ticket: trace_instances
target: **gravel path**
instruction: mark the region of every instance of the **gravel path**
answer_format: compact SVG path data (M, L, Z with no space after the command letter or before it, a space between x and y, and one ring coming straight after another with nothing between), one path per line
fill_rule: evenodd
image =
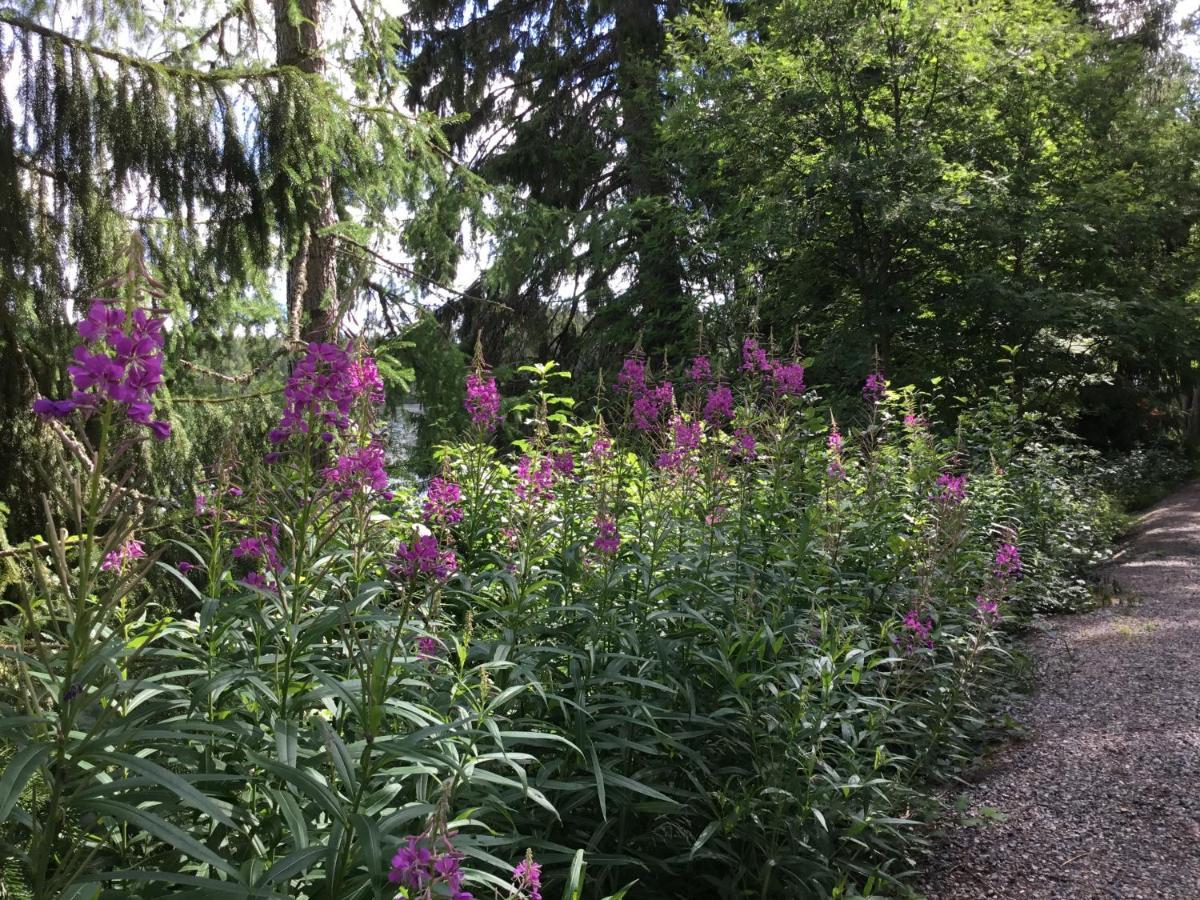
M1040 688L1016 714L1029 730L1027 738L998 752L969 793L972 814L989 807L1004 817L982 826L953 828L925 876L923 891L930 900L982 900L986 898L1200 900L1200 481L1180 491L1149 511L1116 559L1112 572L1123 603L1093 613L1055 618L1031 646Z

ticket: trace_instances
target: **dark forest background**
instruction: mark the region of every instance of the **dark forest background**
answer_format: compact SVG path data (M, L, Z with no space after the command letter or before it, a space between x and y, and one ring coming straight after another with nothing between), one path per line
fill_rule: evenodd
M52 474L46 434L28 412L35 395L62 396L80 306L127 265L130 234L167 292L169 411L178 437L169 450L145 448L160 493L168 495L225 447L256 446L271 419L290 341L364 335L376 345L395 403L416 399L426 409L416 465L461 416L461 373L477 340L504 383L524 361L552 359L575 372L576 391L589 398L628 352L639 347L657 368L679 366L699 348L727 360L749 332L809 361L809 380L834 399L853 395L876 364L897 384L936 382L948 406L1000 389L1028 410L1050 413L1102 449L1194 439L1200 431L1196 298L1200 271L1197 76L1169 2L713 0L414 0L399 18L378 3L293 0L147 4L110 0L84 8L20 2L0 9L0 450L0 491L14 539L39 528L33 495Z

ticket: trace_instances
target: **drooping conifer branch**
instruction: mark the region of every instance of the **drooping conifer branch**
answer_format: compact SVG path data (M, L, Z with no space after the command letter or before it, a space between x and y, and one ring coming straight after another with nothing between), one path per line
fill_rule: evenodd
M170 63L156 61L100 46L51 28L20 14L9 8L0 8L0 22L82 52L89 56L108 60L125 67L156 75L198 82L220 83L242 81L250 81L277 78L286 66L252 67L241 69L226 67L216 68L206 71Z

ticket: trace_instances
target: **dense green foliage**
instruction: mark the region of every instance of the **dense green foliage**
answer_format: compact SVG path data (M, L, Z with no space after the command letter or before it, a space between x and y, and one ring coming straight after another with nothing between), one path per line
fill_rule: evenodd
M0 652L0 898L257 897L541 900L539 888L564 899L902 896L928 842L940 792L1002 726L998 701L1017 683L1010 638L1031 616L1092 603L1089 575L1134 507L1189 471L1180 451L1200 437L1198 82L1163 5L921 0L525 0L518 2L331 0L212 0L155 7L119 0L76 8L25 0L0 9ZM402 408L421 426L405 460L386 442Z
M720 12L683 21L676 32L668 147L680 166L692 237L689 270L728 301L723 308L743 320L754 307L764 328L799 336L826 377L855 383L877 349L890 371L912 378L947 375L955 392L972 397L1011 376L1021 403L1062 411L1078 406L1082 385L1134 386L1139 396L1170 397L1195 386L1196 330L1193 296L1200 260L1193 232L1197 211L1195 76L1176 59L1151 60L1141 48L1115 40L1051 0L1016 3L778 3L731 29Z
M1067 416L1094 442L1127 448L1172 426L1198 432L1195 317L1197 181L1194 67L1175 48L1170 9L1160 3L1102 4L1025 0L1016 5L779 0L472 4L457 0L419 0L397 18L375 1L336 10L324 0L236 1L151 12L117 3L66 28L38 3L4 9L0 25L10 92L0 99L0 183L11 216L0 240L6 420L17 419L33 395L62 383L71 298L85 298L108 276L130 216L140 224L189 345L241 325L325 329L347 314L373 333L402 334L413 321L413 300L430 301L447 336L468 351L478 337L498 365L552 357L574 367L585 390L638 342L651 357L691 353L699 310L710 340L729 347L747 327L800 340L828 384L850 391L876 352L897 379L951 378L949 395L972 397L1011 378L1021 404ZM22 483L36 474L22 427L7 450ZM475 274L464 291L450 287L458 271ZM269 296L284 284L283 311ZM220 355L193 361L220 369Z
M1038 442L1045 431L1006 402L984 404L944 441L924 417L929 397L873 379L849 429L830 424L815 394L780 389L779 367L740 374L722 412L722 389L703 374L647 417L645 399L664 396L633 359L609 405L611 426L572 417L554 364L528 367L532 393L505 405L508 420L527 422L514 455L500 455L490 442L492 381L477 365L468 397L474 431L440 451L440 477L422 494L391 495L369 467L382 384L372 362L314 343L294 365L267 461L221 456L184 514L150 519L134 488L144 473L122 402L99 406L95 448L63 468L76 473L50 501L45 534L7 554L17 598L5 627L0 810L6 879L17 896L300 896L333 898L387 896L387 857L408 841L466 856L466 890L529 899L510 883L512 865L531 847L551 889L596 896L692 897L698 883L715 896L821 896L892 892L917 859L933 784L970 762L1008 668L1001 622L1060 598L1109 537L1104 498L1088 486L1085 458Z

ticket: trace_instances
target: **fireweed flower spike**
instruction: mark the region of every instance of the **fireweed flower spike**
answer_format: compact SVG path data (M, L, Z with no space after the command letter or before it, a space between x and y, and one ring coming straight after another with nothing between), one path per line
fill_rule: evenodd
M757 442L755 436L746 429L738 428L733 435L733 446L730 453L732 459L744 461L751 461L757 458Z
M528 504L536 504L554 499L555 469L551 457L541 457L536 463L528 456L521 456L517 463L515 492L519 499Z
M995 554L993 565L993 570L996 578L1003 580L1020 577L1022 573L1022 562L1019 547L1012 543L1007 542L1000 545Z
M876 370L868 375L862 389L862 397L868 402L873 404L877 403L881 400L886 389L886 380L883 374Z
M598 465L612 457L612 440L606 437L598 437L593 442L587 454L588 462L594 465Z
M233 548L231 553L234 558L249 563L253 568L241 579L243 583L264 590L275 590L275 575L283 567L279 551L279 526L272 523L269 535L244 537ZM266 573L258 570L259 561L265 563L268 569Z
M618 551L620 544L620 535L615 521L611 518L598 515L594 522L597 529L597 535L593 543L594 548L600 553L611 556Z
M645 361L641 357L632 356L625 359L623 366L616 380L617 388L627 394L632 400L630 411L633 427L641 431L650 431L657 428L665 411L670 410L674 402L674 390L671 382L664 382L656 386L650 385Z
M805 390L805 367L797 363L787 363L776 361L771 364L770 372L776 396L801 396Z
M731 389L725 385L718 385L708 392L702 415L705 421L712 425L717 426L723 425L733 418L733 395Z
M402 541L398 543L394 563L388 570L394 577L414 581L423 576L439 581L446 581L457 569L457 558L453 549L440 547L436 536L416 534L412 541Z
M554 472L559 476L565 478L573 478L575 474L575 460L573 454L569 451L562 451L554 454L552 459Z
M418 659L427 660L438 658L440 647L436 639L430 636L425 636L418 639L417 643Z
M490 432L495 430L500 419L500 397L495 378L482 372L471 372L466 377L466 396L464 405L474 426Z
M762 348L754 337L747 336L743 341L742 350L742 363L739 370L750 374L771 372L772 364L768 357L766 350Z
M672 449L659 455L657 459L657 464L660 468L669 469L680 467L690 454L699 447L703 431L702 423L698 421L688 421L677 415L672 421L672 435L673 445Z
M664 411L672 407L674 400L673 385L669 382L664 382L654 387L644 386L642 391L634 396L631 411L631 416L634 428L643 431L652 431L658 426Z
M125 541L116 549L106 554L101 565L101 570L120 572L131 562L135 559L146 557L143 542L130 538Z
M962 503L966 497L966 489L967 475L954 475L944 471L937 479L936 486L938 490L933 499L943 506L956 506Z
M308 434L316 427L323 440L331 441L335 433L348 431L352 425L351 414L357 401L364 398L374 406L383 401L383 384L373 361L368 358L356 359L349 349L326 343L308 343L303 355L293 368L284 389L284 411L276 428L267 437L272 444L280 445L296 434Z
M702 355L694 358L691 363L688 372L688 377L693 383L700 384L710 381L712 377L711 363L708 357Z
M921 647L932 650L933 644L932 636L933 624L932 619L922 619L919 611L915 608L909 610L905 615L902 621L902 634L898 637L893 637L893 642L905 652L910 653Z
M832 422L827 444L830 460L828 464L827 473L833 479L842 480L847 476L843 463L842 456L843 438L838 429L836 422Z
M439 477L433 477L429 484L422 510L424 520L428 524L454 525L461 521L463 514L461 507L461 487L456 483L445 480Z
M70 400L36 399L32 411L44 418L63 418L76 409L94 413L105 401L116 404L130 422L147 428L155 439L164 440L170 436L170 423L153 419L152 396L161 385L163 369L163 321L147 309L135 308L129 316L112 301L95 299L76 328L84 342L76 347L73 353L74 362L68 366L74 389Z
M629 357L624 360L622 368L617 377L616 382L617 386L632 396L636 397L647 391L647 381L646 364L644 360L638 357Z
M976 614L978 619L985 624L992 625L996 623L1001 618L998 607L998 601L979 594L976 599Z
M527 850L525 858L514 867L512 882L512 886L520 900L542 900L541 885L541 865L535 861L531 850Z
M326 483L333 491L333 497L337 500L347 500L359 491L380 493L385 499L391 499L391 493L386 490L389 482L388 474L384 466L384 451L380 443L375 442L369 445L356 448L338 457L336 463L321 471Z
M435 895L434 888L438 885L444 885L450 900L473 900L473 896L461 888L463 873L460 868L462 856L446 841L444 849L433 846L430 838L426 835L414 836L410 835L392 858L388 881L407 891L406 896L412 898L423 898L446 895L439 893Z

